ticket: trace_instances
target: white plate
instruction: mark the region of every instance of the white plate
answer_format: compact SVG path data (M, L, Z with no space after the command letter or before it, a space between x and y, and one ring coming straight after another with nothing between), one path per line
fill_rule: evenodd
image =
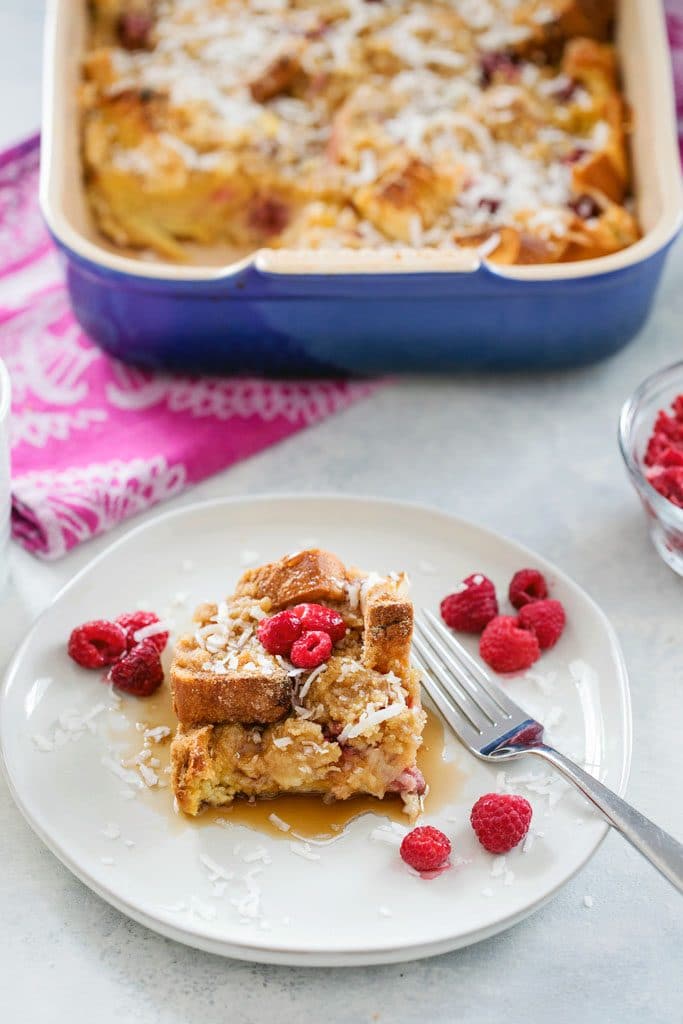
M477 569L493 578L501 597L514 570L532 564L546 572L553 594L565 603L569 624L559 644L536 664L537 671L504 683L535 716L551 721L550 735L562 749L582 759L614 789L624 792L630 756L630 710L626 673L614 633L601 611L574 583L542 559L508 540L442 513L415 506L370 499L330 497L267 497L193 505L160 517L126 535L68 584L37 622L10 666L2 698L0 735L11 791L28 821L51 850L89 887L132 918L167 936L215 953L264 962L318 965L368 964L412 959L461 947L507 928L541 905L586 862L606 833L606 826L559 780L530 791L528 779L540 767L521 761L505 777L470 757L455 739L449 740L444 757L455 759L465 777L450 803L428 818L451 835L456 856L464 861L430 882L408 873L393 846L369 838L382 819L370 814L357 820L313 862L292 853L288 839L271 838L237 825L181 823L169 812L170 790L140 792L133 800L124 795L131 788L102 763L122 713L105 709L73 735L74 719L62 719L67 728L55 734L55 724L68 708L82 713L112 699L95 674L78 669L67 657L64 643L73 625L96 616L113 616L137 604L163 611L178 591L188 592L188 606L174 609L181 628L193 603L229 592L241 570L246 548L262 561L315 542L338 553L343 560L376 570L406 569L412 577L415 603L432 607L465 575ZM533 845L510 853L504 863L480 849L467 820L476 797L511 782L534 805ZM36 736L71 740L47 752L37 747ZM248 874L259 907L235 906L248 892ZM233 876L227 883L216 877L216 865Z

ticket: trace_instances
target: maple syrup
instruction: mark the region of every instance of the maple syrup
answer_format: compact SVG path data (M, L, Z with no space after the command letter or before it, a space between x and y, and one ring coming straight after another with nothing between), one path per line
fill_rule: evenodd
M379 799L369 796L361 796L327 804L317 795L285 795L266 800L249 801L242 798L227 806L207 809L195 818L180 814L173 814L171 789L154 787L143 791L153 809L169 815L175 826L182 829L216 825L238 824L278 838L299 838L315 842L329 842L341 834L348 823L369 813L404 824L408 824L399 795ZM438 714L426 707L427 718L417 762L429 786L424 800L424 813L435 814L455 797L465 776L454 762L444 760L444 726ZM154 769L164 783L169 781L170 742L178 722L172 710L169 687L165 684L154 696L143 701L125 697L119 710L129 722L130 750L128 757L132 759L142 749L144 729L168 725L172 735L160 743L152 743L152 754L161 763ZM272 815L291 827L286 832L271 820ZM125 739L125 734L119 733L118 740Z

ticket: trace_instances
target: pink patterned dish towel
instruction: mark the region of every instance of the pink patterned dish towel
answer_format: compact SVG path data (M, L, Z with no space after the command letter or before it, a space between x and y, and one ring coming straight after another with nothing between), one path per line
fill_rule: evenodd
M257 379L173 377L132 369L106 356L82 332L71 313L57 257L41 220L37 198L39 139L33 138L0 156L0 356L6 363L12 379L12 530L14 538L35 554L51 560L142 510L183 491L186 487L346 407L372 390L371 383L338 381L284 382Z

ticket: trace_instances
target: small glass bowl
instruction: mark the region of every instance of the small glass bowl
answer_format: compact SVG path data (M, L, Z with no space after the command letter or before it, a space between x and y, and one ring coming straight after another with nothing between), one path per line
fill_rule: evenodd
M654 489L645 476L643 459L657 414L661 410L670 411L671 402L683 391L683 360L659 371L646 379L635 391L622 407L619 424L619 445L631 480L641 500L647 517L649 533L655 547L662 558L677 574L683 576L683 510L675 505Z

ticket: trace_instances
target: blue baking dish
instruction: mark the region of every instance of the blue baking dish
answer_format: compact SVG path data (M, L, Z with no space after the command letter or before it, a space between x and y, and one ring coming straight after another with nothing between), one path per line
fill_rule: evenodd
M632 339L647 318L669 247L680 229L683 204L668 50L661 6L652 0L621 0L618 37L625 88L634 113L632 148L638 213L645 233L636 244L614 255L572 264L500 268L468 251L298 252L262 250L228 267L175 265L130 258L106 247L91 224L81 186L76 98L78 69L72 55L81 51L85 35L86 3L52 0L47 17L41 202L47 224L62 254L74 313L90 337L118 359L145 366L184 372L293 375L370 374L391 371L449 371L464 368L544 369L584 364L610 355Z

